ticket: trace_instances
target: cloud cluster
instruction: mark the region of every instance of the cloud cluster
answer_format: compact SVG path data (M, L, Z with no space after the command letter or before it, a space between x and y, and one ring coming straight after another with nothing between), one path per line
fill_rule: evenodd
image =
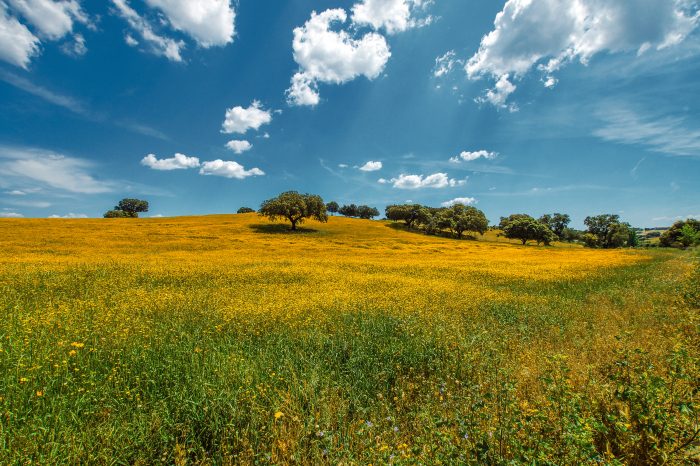
M228 178L243 179L252 176L262 176L266 174L258 168L254 168L247 170L241 165L234 161L226 161L219 159L212 161L206 161L201 164L199 158L187 156L183 154L177 153L173 157L164 159L159 159L153 154L149 154L141 160L141 164L154 170L167 171L182 169L200 168L199 175L208 175L219 176Z
M251 105L246 108L239 106L227 109L225 115L225 119L222 125L222 132L228 134L234 133L243 134L250 130L258 130L262 125L269 124L272 120L272 112L268 110L264 110L259 101L253 101Z
M640 55L651 49L661 49L680 43L698 25L698 14L688 13L688 0L635 0L619 1L597 0L508 0L495 18L494 29L483 37L478 51L470 58L465 66L466 73L470 79L489 77L496 80L496 85L478 100L500 107L507 107L506 100L517 89L513 81L521 78L535 67L544 74L543 82L546 87L552 87L557 83L552 74L569 62L577 60L585 64L596 54L604 53L636 52Z
M0 212L0 218L24 218L24 215L20 213L14 212Z
M377 171L382 169L383 165L381 161L368 161L362 166L357 168L362 171L369 172Z
M237 154L240 154L251 149L252 149L253 145L249 141L245 140L232 140L226 143L226 147L233 151Z
M430 188L437 189L449 187L463 186L466 182L466 180L458 180L450 178L446 173L437 173L426 176L410 174L401 174L397 177L389 180L382 178L378 181L381 184L386 184L391 183L394 188L401 189L409 189L409 190L425 188Z
M309 20L301 27L295 28L292 46L294 59L301 69L292 77L292 85L287 91L288 102L293 105L315 105L320 101L316 83L328 83L341 84L361 76L374 80L382 71L391 54L384 37L374 32L367 33L358 39L353 38L346 30L335 31L331 28L334 23L346 23L347 17L345 10L339 8L326 10L321 13L312 12Z
M451 200L441 203L442 208L443 207L450 207L456 204L471 205L476 204L478 201L473 197L458 197Z
M211 175L237 179L243 179L252 176L262 176L266 174L258 168L254 168L247 170L240 164L234 161L225 161L218 159L210 162L204 162L199 172L202 175Z
M483 150L479 150L477 151L463 151L457 156L450 158L450 162L455 163L459 163L463 161L473 161L482 158L487 160L491 160L497 158L499 153Z
M430 1L418 0L363 0L359 3L355 4L352 8L352 22L356 25L365 26L369 26L376 30L384 29L389 34L393 34L404 31L410 28L428 24L433 20L430 16L421 19L417 19L411 15L431 3Z
M129 4L129 0L111 0L117 14L123 18L143 43L146 50L151 53L164 57L175 62L183 61L182 52L186 46L185 41L175 39L158 30L166 26L185 34L193 39L199 47L207 48L215 46L223 46L232 42L235 34L235 11L229 0L146 0L147 5L159 11L159 22L155 23L139 13ZM124 39L128 46L136 47L142 44L131 34L127 34Z
M195 157L189 157L183 154L176 153L173 157L165 159L159 159L153 154L149 154L141 160L141 164L154 170L167 171L182 169L196 168L200 166L199 158Z
M80 219L87 218L89 217L85 214L68 213L68 214L63 215L59 215L55 214L48 217L48 218L55 219Z
M84 54L87 49L83 36L79 34L73 34L74 24L79 23L89 27L94 27L77 0L9 0L0 2L0 59L13 65L27 69L33 57L40 53L42 41L59 41L69 36L73 36L73 45L64 44L65 50L72 50L77 54Z

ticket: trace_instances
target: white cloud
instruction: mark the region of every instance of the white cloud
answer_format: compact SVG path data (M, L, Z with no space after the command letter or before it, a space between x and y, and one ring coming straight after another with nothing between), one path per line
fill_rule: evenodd
M0 212L0 218L24 218L24 215L21 214L16 212Z
M238 154L240 154L251 149L252 149L253 145L249 141L245 140L232 140L226 143L226 147Z
M367 161L363 166L359 167L359 170L367 172L379 171L378 170L382 169L383 165L381 161Z
M139 43L132 35L128 34L126 34L124 38L126 44L132 47L135 47L139 45Z
M61 47L61 50L68 55L78 57L85 55L88 51L84 37L80 34L75 34L73 37L73 41L64 43Z
M356 39L345 30L334 31L330 27L335 23L346 23L348 14L342 9L328 9L319 14L313 11L309 20L301 27L294 28L293 49L294 59L299 66L299 71L291 78L291 87L286 91L288 103L292 105L317 105L320 99L317 87L318 83L326 83L341 84L361 76L374 79L381 74L391 54L385 38L379 34L372 32Z
M380 178L376 181L380 184L388 184L389 182L390 181L384 178Z
M10 195L15 196L23 196L27 195L27 192L20 190L10 190L12 191L7 191L4 193Z
M594 135L604 140L619 143L645 146L654 151L670 155L700 157L700 129L690 128L682 117L672 116L662 116L651 114L643 115L619 105L599 112L599 116L604 121L604 126L594 131Z
M176 153L173 157L165 159L159 159L153 154L149 154L141 160L141 164L155 170L168 171L173 170L195 168L200 166L199 158L195 157L190 157L180 153Z
M468 60L465 69L470 80L487 76L497 80L499 84L482 99L502 108L515 87L509 79L519 79L536 67L545 75L544 84L549 88L557 83L551 75L567 63L577 60L585 64L597 53L636 52L640 55L651 49L662 49L680 43L698 24L698 15L690 16L688 0L634 0L620 1L598 0L508 0L495 18L494 29L483 37L478 51Z
M422 0L363 0L359 3L355 4L352 8L352 22L357 25L364 26L369 26L376 30L383 29L389 34L405 31L410 28L429 24L433 19L429 16L420 20L412 18L412 13L430 3Z
M450 162L457 163L464 161L473 161L482 158L489 160L495 159L498 155L498 153L484 150L480 150L476 151L463 151L457 156L450 158Z
M67 156L44 150L0 146L0 179L5 178L18 180L24 185L31 183L38 184L73 193L93 194L111 192L115 189L114 183L96 178L88 171L93 167L92 163L86 160Z
M245 134L249 129L258 130L263 124L269 124L272 120L272 113L262 108L259 101L253 101L251 105L247 108L237 106L226 110L225 119L222 125L222 132L229 134L234 133Z
M518 88L510 80L510 74L505 74L500 76L500 77L493 88L486 90L485 94L475 99L476 103L488 103L498 108L505 108L512 112L517 111L517 106L513 104L506 104L507 98Z
M460 186L466 184L466 180L458 180L449 178L447 174L443 173L436 173L427 176L421 175L410 175L402 174L397 178L393 178L387 181L393 183L393 188L404 189L410 189L433 188L437 189L442 188Z
M178 62L182 61L181 51L185 46L184 41L177 41L171 38L157 34L149 22L138 14L134 9L130 7L126 0L111 0L121 17L126 20L130 27L135 30L148 45L151 52L159 56L163 56L172 61ZM133 46L134 38L128 35L124 38L128 45Z
M234 161L225 161L218 159L216 160L203 163L199 173L202 175L207 175L220 176L228 178L243 179L252 176L262 176L266 174L258 168L254 168L247 170L240 164Z
M89 217L85 214L68 213L68 214L63 215L59 215L55 214L48 217L48 218L55 219L82 219L87 218Z
M30 24L36 28L41 36L51 40L57 40L72 32L74 21L81 22L85 24L89 24L88 16L82 11L79 1L73 0L64 0L60 1L50 0L8 0L10 6L27 20Z
M348 168L348 165L343 163L341 163L337 165L339 166L337 167L342 168Z
M172 27L184 32L196 40L201 47L222 46L232 42L235 34L235 11L231 4L230 0L145 0L148 5L159 9L164 13Z
M456 53L453 49L440 56L435 59L435 66L433 70L433 76L437 78L443 77L448 74L453 70L456 65L463 63L462 61L456 58Z
M456 204L470 205L475 204L478 202L474 197L458 197L451 200L441 203L442 208L443 207L448 207L452 206Z
M0 1L0 59L18 67L27 68L32 58L40 53L40 41L27 27L22 24L15 18L8 15L4 4Z

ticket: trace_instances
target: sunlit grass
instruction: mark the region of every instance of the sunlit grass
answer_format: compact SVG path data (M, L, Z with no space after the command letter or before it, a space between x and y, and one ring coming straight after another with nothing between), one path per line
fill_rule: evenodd
M681 253L589 250L584 248L520 246L504 242L491 232L478 241L431 237L394 228L389 223L333 218L326 224L308 223L296 234L251 214L242 215L130 220L5 220L0 223L4 251L0 258L0 306L4 313L0 329L0 463L181 463L185 461L302 463L373 462L531 462L580 463L640 458L640 450L686 457L692 444L675 452L698 426L695 410L698 368L697 309L693 309L690 259ZM633 388L655 414L669 412L663 446L639 433L654 430L633 417L634 406L617 395L618 386ZM618 372L622 360L630 373Z

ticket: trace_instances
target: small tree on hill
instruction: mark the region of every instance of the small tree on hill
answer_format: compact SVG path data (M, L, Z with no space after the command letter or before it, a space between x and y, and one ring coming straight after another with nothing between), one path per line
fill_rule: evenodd
M348 217L358 217L359 215L358 206L354 204L349 204L351 205L344 205L338 209L338 212L342 215Z
M488 228L488 220L482 211L472 206L466 206L462 204L456 204L443 211L438 214L443 218L438 223L439 228L449 228L460 240L464 232L475 232L483 235Z
M380 215L378 209L366 205L362 205L357 208L357 216L362 219L372 219Z
M255 210L251 208L247 207L242 207L237 210L237 214L244 214L251 213L255 212Z
M540 217L539 221L544 224L548 226L551 231L560 239L563 239L565 235L565 231L567 228L571 220L568 214L555 213L553 214L546 214Z
M326 208L327 212L331 213L332 215L338 212L339 208L338 202L332 201L326 204Z
M107 211L104 215L105 218L137 218L139 213L144 212L148 212L149 208L149 204L147 201L130 198L120 200L117 206L115 206L113 210Z
M609 248L615 248L622 247L630 243L631 228L628 223L620 222L619 215L613 214L604 214L602 215L585 217L584 223L588 228L587 233L584 237L584 241L588 247Z
M505 225L503 229L503 233L507 238L520 240L524 246L529 240L536 240L542 233L543 224L531 217L523 214L516 214L518 217L512 216L512 220L503 223L503 217L500 224Z
M289 191L281 194L277 197L263 202L259 211L260 215L265 216L274 221L279 218L283 218L287 220L291 223L291 229L296 230L297 224L301 224L306 218L312 218L320 222L327 222L328 218L326 211L326 206L320 196L309 194L301 194L295 191Z
M406 226L410 228L415 224L413 223L421 224L428 221L430 213L428 209L419 204L405 205L388 205L385 210L386 218L396 222L401 221L405 222Z

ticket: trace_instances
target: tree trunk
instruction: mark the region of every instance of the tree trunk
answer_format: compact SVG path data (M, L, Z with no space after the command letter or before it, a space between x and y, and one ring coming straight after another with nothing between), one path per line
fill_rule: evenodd
M522 245L526 245L527 239L525 238L526 239L521 239L522 243Z
M295 220L290 220L292 225L291 229L292 231L296 231L296 225L297 221Z

